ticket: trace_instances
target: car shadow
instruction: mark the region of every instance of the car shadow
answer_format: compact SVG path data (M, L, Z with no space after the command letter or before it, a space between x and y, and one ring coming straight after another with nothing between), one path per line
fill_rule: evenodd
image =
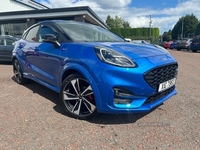
M18 85L21 86L23 86L29 89L34 93L36 93L45 98L46 99L47 99L57 105L59 101L59 94L52 90L34 81L30 80L29 82L22 85ZM12 79L14 82L18 82L15 79L14 75L12 78Z
M155 110L156 109L162 105L163 104L161 104L150 111L145 113L128 113L127 111L127 114L105 114L101 113L96 116L95 118L89 120L87 121L93 123L98 124L102 124L100 125L107 124L105 125L110 124L123 124L134 123L140 119L144 117Z
M121 124L134 123L138 120L150 113L159 107L158 105L157 107L153 109L147 113L128 113L127 111L127 114L107 114L99 113L96 117L86 121L88 121L88 122L102 125L103 128L103 125L112 124ZM29 89L34 93L36 93L48 100L54 103L55 105L53 108L56 112L69 117L62 108L59 99L59 94L44 86L36 82L32 81L30 81L30 83L23 84L23 86ZM15 79L13 75L12 79L15 83L16 81Z

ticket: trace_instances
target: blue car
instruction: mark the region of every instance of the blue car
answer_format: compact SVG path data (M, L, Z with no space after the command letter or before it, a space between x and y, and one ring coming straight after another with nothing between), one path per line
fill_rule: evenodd
M172 96L176 94L175 85L178 69L178 62L165 50L160 49L153 46L140 45L127 42L122 38L103 28L90 24L72 21L53 20L55 21L46 21L40 22L32 26L25 31L21 39L15 43L12 57L14 77L17 83L23 84L31 80L35 81L54 91L58 92L60 96L60 102L67 115L80 119L89 119L94 117L99 113L110 113L119 114L126 113L147 112L161 104Z
M190 45L190 50L193 52L198 52L196 51L200 50L200 37L198 36L193 39L191 44Z
M170 49L176 49L176 46L178 41L173 41L170 45Z

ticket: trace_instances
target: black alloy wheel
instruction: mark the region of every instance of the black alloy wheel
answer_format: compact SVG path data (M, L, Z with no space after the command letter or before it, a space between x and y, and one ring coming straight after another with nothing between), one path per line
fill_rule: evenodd
M98 114L96 107L95 98L93 90L90 84L82 75L75 73L76 74L72 74L66 78L63 82L60 93L60 101L63 108L66 112L69 115L75 118L87 120L88 119L90 119L94 117Z
M197 51L198 50L193 50L191 51L196 53Z
M23 84L29 81L27 80L29 79L24 78L23 75L20 65L17 59L15 59L13 63L13 67L14 77L17 83L19 84Z

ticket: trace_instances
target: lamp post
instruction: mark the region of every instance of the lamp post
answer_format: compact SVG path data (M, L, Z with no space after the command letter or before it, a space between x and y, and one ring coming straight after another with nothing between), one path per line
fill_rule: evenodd
M181 35L181 39L183 39L183 27L184 21L182 17L182 28Z
M151 25L153 21L151 18L151 14L150 16L150 20L149 24L150 32L149 30L150 38L150 44L151 42Z

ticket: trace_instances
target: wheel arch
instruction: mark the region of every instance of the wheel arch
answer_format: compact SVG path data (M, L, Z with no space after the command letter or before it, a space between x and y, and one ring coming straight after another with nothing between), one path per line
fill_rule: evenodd
M17 58L18 57L14 56L12 58L12 65L14 62Z
M62 73L61 81L61 85L65 78L72 74L77 73L81 75L89 82L93 89L95 97L97 108L98 111L98 108L102 106L101 101L101 99L97 85L98 85L98 82L92 74L83 66L79 64L75 64L73 63L71 64L67 64L67 68L66 66Z
M22 70L22 72L24 72L24 68L23 64L20 60L15 54L12 58L12 64L14 64L14 61L17 60L18 60L18 62Z

